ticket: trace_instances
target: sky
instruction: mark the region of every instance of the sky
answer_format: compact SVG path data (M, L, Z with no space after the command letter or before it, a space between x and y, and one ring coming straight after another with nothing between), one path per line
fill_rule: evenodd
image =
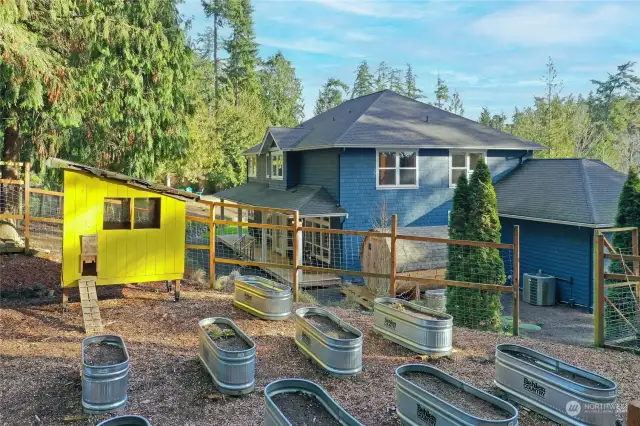
M331 77L339 78L351 86L359 63L366 60L373 71L382 60L395 68L405 68L408 62L413 66L419 87L431 101L437 75L444 79L451 92L455 89L459 91L468 118L477 119L484 105L494 114L503 111L510 117L515 107L531 106L535 95L543 95L544 89L542 78L549 55L554 59L562 85L562 94L577 93L587 94L593 88L590 79L605 79L608 72L615 73L616 66L628 61L637 61L636 74L640 75L640 1L493 1L479 0L474 2L386 0L254 0L254 20L260 55L265 58L280 50L292 63L302 83L306 119L311 118L320 87ZM191 37L202 31L211 23L203 14L200 0L187 0L178 7L181 13L192 20Z

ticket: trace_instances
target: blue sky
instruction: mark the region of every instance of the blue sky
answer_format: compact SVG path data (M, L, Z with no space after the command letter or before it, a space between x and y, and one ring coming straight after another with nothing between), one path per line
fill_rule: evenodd
M639 62L635 72L640 75L640 2L514 1L477 1L473 2L353 0L255 0L255 27L261 56L266 57L281 49L293 64L303 83L306 119L310 117L321 85L330 77L338 77L351 86L357 65L365 59L374 70L382 59L395 68L403 68L410 62L417 76L418 85L431 100L438 72L451 89L458 89L465 107L465 116L476 120L485 104L493 112L503 111L510 117L514 106L531 105L534 96L543 93L542 75L549 55L553 58L563 83L563 93L587 93L592 87L589 79L605 79L607 72L615 72L615 66L630 60ZM187 0L178 7L185 16L193 18L192 37L211 23L204 16L199 0Z

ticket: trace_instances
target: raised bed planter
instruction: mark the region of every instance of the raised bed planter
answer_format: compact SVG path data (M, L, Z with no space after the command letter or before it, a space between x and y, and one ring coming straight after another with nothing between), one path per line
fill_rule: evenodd
M295 321L296 325L295 342L302 352L330 374L338 377L358 374L362 369L362 354L363 336L362 332L343 321L335 315L322 308L309 307L297 309L295 313Z
M97 335L83 339L82 345L82 405L85 413L94 414L116 411L123 409L127 400L128 379L130 364L129 355L124 342L120 336L114 335Z
M617 391L616 383L604 377L563 362L557 359L519 345L501 344L496 347L496 377L495 384L508 394L508 398L541 414L561 424L572 425L612 426L616 420L615 404Z
M418 426L447 426L451 425L498 426L517 426L518 411L513 405L457 379L432 366L417 364L408 364L400 367L396 370L396 403L397 413L403 425Z
M361 426L363 425L348 413L320 386L310 381L299 379L284 379L270 383L265 389L265 426L297 426L303 424L312 424L316 426Z
M140 416L129 415L125 416L120 416L105 420L96 426L151 426L148 420Z
M235 280L234 306L262 319L269 320L283 320L290 316L292 309L292 293L290 288L286 286L265 278L256 276L241 276Z
M202 363L212 377L215 385L221 393L229 395L242 395L252 391L255 384L255 363L256 345L248 336L229 319L218 317L202 319L199 323L199 357Z
M452 349L453 316L432 310L420 305L399 299L387 297L382 297L374 299L374 331L388 339L417 353L428 355L440 356L449 355Z

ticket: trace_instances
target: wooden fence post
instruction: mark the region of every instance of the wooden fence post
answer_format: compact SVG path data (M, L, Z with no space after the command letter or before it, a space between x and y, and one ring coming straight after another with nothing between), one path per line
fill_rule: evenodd
M514 225L513 246L513 278L512 282L513 288L513 336L519 336L520 316L519 294L520 276L520 250L519 246L520 242L520 238L519 225Z
M396 271L397 267L396 244L397 235L398 219L397 214L392 214L391 235L391 245L390 249L391 253L390 278L390 287L389 292L391 297L396 297Z
M24 210L24 214L25 244L24 251L26 255L29 252L30 244L30 220L31 222L30 213L30 163L26 162L24 165L24 204L23 206Z
M210 253L209 260L209 267L210 271L209 276L209 280L210 288L213 289L215 281L215 261L216 249L215 242L216 244L215 223L215 203L209 204L209 235L210 239L209 246Z
M639 256L640 252L639 247L639 232L637 227L632 232L632 254L635 256ZM635 276L640 276L640 262L634 261L633 264L633 272ZM635 284L636 296L636 300L640 300L640 283L636 282Z
M594 344L599 347L604 347L604 341L605 314L604 299L604 235L596 230L595 232L595 254L594 277Z
M293 261L292 276L294 302L299 302L299 294L300 278L302 271L300 268L302 258L301 254L302 248L302 234L299 230L299 213L296 209L293 213L293 239L292 243L293 249Z
M630 402L629 401L627 412L627 426L640 426L640 400L635 400Z

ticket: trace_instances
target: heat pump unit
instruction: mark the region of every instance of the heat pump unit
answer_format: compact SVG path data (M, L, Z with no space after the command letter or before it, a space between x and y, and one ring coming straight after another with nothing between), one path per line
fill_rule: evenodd
M541 306L546 306L555 305L556 301L556 279L553 275L543 274L540 270L537 274L524 274L523 279L523 301L532 305Z

